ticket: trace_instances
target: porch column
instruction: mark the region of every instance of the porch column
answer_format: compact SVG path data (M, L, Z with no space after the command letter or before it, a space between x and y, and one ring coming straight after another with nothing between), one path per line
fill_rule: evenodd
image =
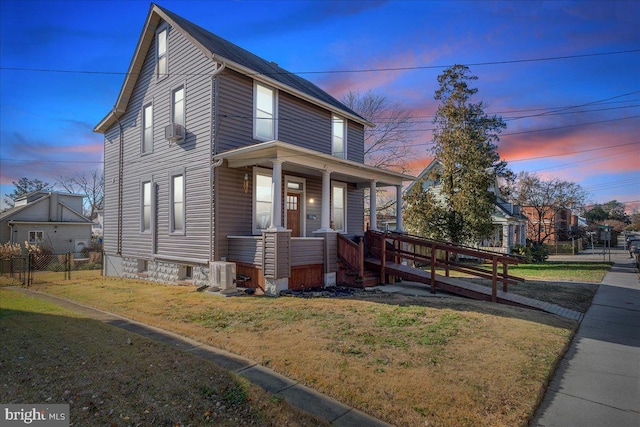
M272 206L271 229L283 229L282 214L282 166L283 160L276 159L272 161L273 165L272 176Z
M377 203L376 199L377 189L377 181L373 180L370 184L370 230L377 231Z
M331 170L323 170L322 175L322 188L321 211L321 228L317 231L324 232L331 231L330 220L330 205L331 189L330 180Z
M396 232L400 233L404 232L402 219L403 215L402 216L403 211L402 194L402 185L397 185L396 188Z

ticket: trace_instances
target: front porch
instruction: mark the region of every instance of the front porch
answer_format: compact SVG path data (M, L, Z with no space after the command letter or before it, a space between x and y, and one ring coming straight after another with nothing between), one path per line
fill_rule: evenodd
M364 190L369 189L371 213L377 215L376 192L379 187L395 187L397 200L401 200L402 182L414 178L403 174L373 168L358 162L333 156L279 141L270 141L225 152L213 157L221 163L218 172L220 187L217 194L220 206L244 206L237 211L222 210L216 213L216 259L236 263L236 274L250 278L243 285L274 295L285 289L299 289L335 285L338 265L337 252L337 233L352 236L364 236ZM402 230L402 210L400 202L396 220L398 229Z

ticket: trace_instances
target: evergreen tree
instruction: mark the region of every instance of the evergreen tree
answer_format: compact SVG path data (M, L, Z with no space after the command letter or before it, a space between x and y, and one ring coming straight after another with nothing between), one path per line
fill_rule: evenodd
M496 177L506 173L506 162L500 160L497 148L498 135L506 126L501 117L487 115L484 111L485 106L483 102L473 103L472 98L478 90L469 86L470 82L477 80L476 76L470 75L469 68L461 65L456 65L447 69L438 77L439 87L434 98L440 102L434 121L435 127L433 134L433 154L441 163L437 176L428 178L439 182L439 193L438 197L428 196L432 205L425 208L424 203L417 203L416 194L407 194L407 224L416 217L425 216L420 223L439 228L427 230L421 234L445 239L455 243L467 243L480 240L491 234L493 228L491 218L495 208L496 195L490 190L495 184ZM423 188L418 182L414 187Z

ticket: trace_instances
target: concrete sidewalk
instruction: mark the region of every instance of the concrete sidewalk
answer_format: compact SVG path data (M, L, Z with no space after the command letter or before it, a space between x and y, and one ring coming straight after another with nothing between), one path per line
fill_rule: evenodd
M548 427L555 426L640 426L640 281L632 260L627 252L620 249L611 249L611 259L614 265L602 282L589 309L585 315L568 351L561 362L531 425Z
M235 373L243 377L274 395L283 397L288 403L300 409L328 422L331 426L348 427L387 427L391 425L383 422L279 374L248 359L159 328L140 323L118 315L90 307L68 300L43 293L23 288L12 288L15 290L50 302L81 314L89 318L121 328L193 354L218 365L222 368Z

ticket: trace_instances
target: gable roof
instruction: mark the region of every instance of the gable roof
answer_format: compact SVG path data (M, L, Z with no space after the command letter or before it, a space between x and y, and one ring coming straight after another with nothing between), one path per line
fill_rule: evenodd
M33 191L22 196L15 200L22 200L27 199L26 203L10 208L0 213L0 221L4 221L8 220L21 212L31 209L35 206L47 201L49 204L52 194L62 195L66 196L83 197L82 195L67 193L51 192ZM77 219L75 222L81 222L90 223L91 221L82 214L61 201L56 202L67 211L72 213ZM27 222L31 222L54 221L48 217L37 221L25 221ZM30 197L38 195L40 196L29 200ZM64 221L68 223L72 221Z
M340 113L350 119L367 126L374 126L372 124L319 87L305 79L285 70L274 63L263 59L252 53L157 5L152 3L149 13L124 82L113 110L94 127L95 132L103 133L119 119L125 112L138 76L141 72L145 57L154 40L156 28L161 21L165 21L175 29L179 31L193 43L202 53L213 61L223 63L229 68L249 76L328 109Z

